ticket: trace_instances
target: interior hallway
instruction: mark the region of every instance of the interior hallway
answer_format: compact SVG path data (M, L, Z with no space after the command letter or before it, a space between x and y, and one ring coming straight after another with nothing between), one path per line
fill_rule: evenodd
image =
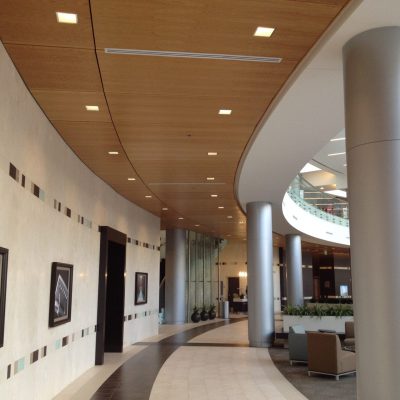
M176 325L164 325L160 327L160 334L142 343L135 344L122 354L107 354L105 365L100 367L94 367L70 385L56 397L57 400L70 399L80 400L89 399L103 399L168 400L199 399L231 400L242 399L300 400L307 399L285 379L272 362L267 349L249 348L247 338L247 319L233 319L229 321L220 321L196 324Z

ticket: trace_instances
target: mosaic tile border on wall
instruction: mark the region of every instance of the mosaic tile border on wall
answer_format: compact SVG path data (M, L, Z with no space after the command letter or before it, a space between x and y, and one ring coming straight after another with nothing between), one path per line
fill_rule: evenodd
M6 368L2 367L0 369L0 383L7 381L16 375L47 356L52 353L67 346L71 345L79 340L87 337L96 333L97 329L97 325L78 330L66 336L57 339L50 344L45 345L14 361L8 364ZM158 315L158 309L154 309L152 310L147 310L139 313L129 314L124 316L124 323L153 315Z
M42 201L50 207L68 217L80 224L90 229L95 229L99 230L100 226L88 218L76 212L69 207L50 195L46 195L45 191L31 180L24 174L13 164L9 161L8 166L8 174L13 180L24 188L30 191L30 193ZM128 236L127 239L127 243L152 250L160 251L160 246L141 241ZM2 163L3 167L3 170L6 169L4 159Z
M13 362L9 363L6 368L0 368L0 383L5 382L37 362L46 357L50 354L79 340L87 337L95 333L98 326L94 325L86 328L81 329L54 341L50 344L45 345L35 350Z

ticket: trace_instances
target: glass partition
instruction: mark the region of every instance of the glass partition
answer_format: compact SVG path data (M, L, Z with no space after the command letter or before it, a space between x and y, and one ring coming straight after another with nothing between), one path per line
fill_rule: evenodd
M349 206L347 200L325 193L312 185L302 177L298 175L291 184L287 192L288 194L295 203L306 211L320 218L339 225L345 226L349 227Z
M194 307L201 308L204 306L208 308L211 304L218 306L219 292L219 239L215 238L199 233L188 231L188 263L187 267L188 271L187 289L188 293L187 298L187 320L189 321Z

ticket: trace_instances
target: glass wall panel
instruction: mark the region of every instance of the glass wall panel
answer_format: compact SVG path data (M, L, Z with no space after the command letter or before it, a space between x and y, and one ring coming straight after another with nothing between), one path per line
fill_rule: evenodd
M209 282L204 282L204 304L207 308L213 303L211 299L211 283Z
M219 252L219 239L207 236L203 234L189 231L188 236L188 255L187 259L188 265L188 280L187 285L188 289L187 300L187 317L189 322L192 313L195 306L200 309L204 306L208 307L212 305L218 306L219 288L219 276L218 272Z
M194 232L190 231L188 237L189 235L189 264L190 280L194 282L196 281L196 232Z
M205 245L204 254L204 277L206 282L210 282L211 280L211 245L213 241L213 239L207 236L205 238L205 242L204 247Z
M197 282L204 281L204 235L202 234L197 234L196 243L196 280Z
M197 282L195 283L196 287L196 305L198 308L202 308L204 303L203 302L204 297L203 294L203 282Z

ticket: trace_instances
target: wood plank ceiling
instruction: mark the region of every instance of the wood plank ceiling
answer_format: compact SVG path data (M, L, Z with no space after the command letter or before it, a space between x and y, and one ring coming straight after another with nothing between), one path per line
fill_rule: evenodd
M70 147L91 170L126 198L161 218L163 228L181 227L223 237L245 237L245 218L234 199L233 184L239 159L258 122L279 90L301 60L349 0L205 0L201 1L129 0L59 0L3 0L0 10L0 38L30 91L51 122ZM281 63L269 63L107 54L105 48L131 49L228 54L283 58ZM57 24L56 11L78 14L78 24ZM254 37L253 33L258 26L275 27L271 38ZM87 111L84 105L99 105L99 112ZM219 109L232 109L232 114L228 116L218 114ZM108 151L118 151L119 155L109 155ZM217 152L218 156L208 156L207 152Z

